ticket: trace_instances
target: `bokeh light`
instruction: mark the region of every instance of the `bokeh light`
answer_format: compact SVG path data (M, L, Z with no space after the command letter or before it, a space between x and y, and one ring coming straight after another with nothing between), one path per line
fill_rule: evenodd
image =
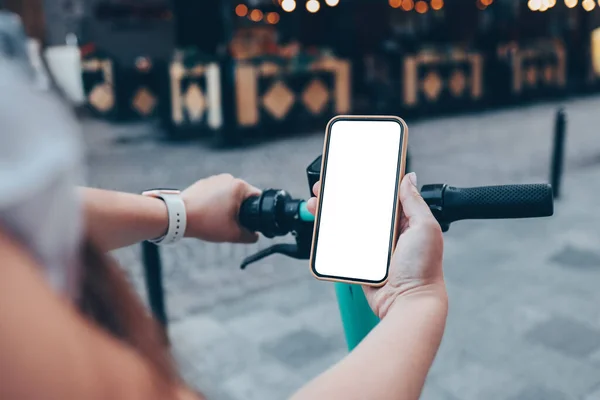
M261 10L255 9L256 10L252 10L249 16L249 17L252 21L257 22L261 21L263 17L263 13Z
M315 13L319 11L320 7L320 3L316 0L309 0L306 4L306 9L311 13Z
M247 15L248 11L248 7L244 4L240 4L236 6L235 11L236 15L240 17L244 17Z
M567 7L569 8L573 8L577 6L578 2L578 0L565 0L564 2Z
M266 17L266 21L270 24L276 24L279 22L280 18L279 14L275 12L269 12Z
M412 10L414 6L414 1L412 0L405 0L403 1L401 6L403 10L408 11Z
M440 10L442 9L444 5L444 1L442 0L431 0L431 8L434 10Z
M593 10L596 6L596 4L594 0L584 0L582 3L583 8L588 12Z
M287 12L291 12L295 10L296 6L296 2L293 0L283 0L281 4L282 9Z
M428 8L428 4L424 1L423 0L419 0L415 5L415 11L421 14L423 14L427 12Z

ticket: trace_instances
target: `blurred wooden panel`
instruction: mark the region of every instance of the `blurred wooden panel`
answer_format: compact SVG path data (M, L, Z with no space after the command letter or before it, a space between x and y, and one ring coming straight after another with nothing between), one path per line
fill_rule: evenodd
M591 49L592 69L594 78L600 77L600 28L597 28L591 32Z
M98 57L98 58L87 59L82 62L82 77L84 88L87 98L87 105L95 115L111 119L115 119L118 111L118 100L115 88L115 82L114 75L115 69L111 59Z
M503 50L498 52L500 59L510 64L512 76L512 93L516 95L520 95L526 92L539 91L554 91L566 88L567 72L566 74L567 54L564 43L559 40L538 40L534 44L527 47L521 47L517 45L507 46L502 46ZM509 49L509 51L504 51L504 49Z
M415 107L428 103L454 107L464 102L464 106L478 103L483 95L483 56L476 52L466 52L455 50L450 53L427 51L421 52L413 56L404 57L403 93L404 97L403 104L408 107Z
M238 124L241 126L253 126L257 124L259 119L259 115L257 101L258 92L257 85L257 75L256 70L251 64L240 64L236 66L235 75L235 83L237 106L237 114Z
M193 128L200 129L209 128L213 130L221 129L223 123L221 97L220 76L221 72L219 65L215 62L208 62L197 59L193 65L183 62L183 53L178 53L169 66L171 111L170 122L174 128Z
M322 57L312 60L301 68L294 68L284 59L276 60L267 60L255 59L240 61L236 64L235 75L235 83L237 114L237 124L241 127L252 127L283 123L292 126L302 126L322 120L326 120L336 114L348 114L351 110L351 87L350 64L348 60L329 57Z

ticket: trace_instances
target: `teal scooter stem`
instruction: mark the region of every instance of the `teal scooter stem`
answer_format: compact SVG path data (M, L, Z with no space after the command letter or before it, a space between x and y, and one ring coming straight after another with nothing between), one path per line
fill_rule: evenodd
M372 329L376 326L379 321L378 317L373 313L367 301L361 286L352 284L340 283L335 283L335 289L347 345L350 351L354 349ZM299 205L299 217L302 221L309 222L314 222L314 216L307 210L305 201Z
M373 313L367 301L361 286L357 285L342 283L335 283L335 288L343 326L347 344L349 350L352 351L377 324L379 321L378 317Z

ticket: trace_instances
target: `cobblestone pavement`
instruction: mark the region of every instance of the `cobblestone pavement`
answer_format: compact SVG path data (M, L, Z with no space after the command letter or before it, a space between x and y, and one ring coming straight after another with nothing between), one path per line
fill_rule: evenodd
M600 96L563 102L569 114L567 160L562 199L557 203L555 217L541 220L466 222L456 224L446 236L445 265L451 308L445 337L423 394L423 400L489 399L516 400L600 399L600 233L600 211L597 206L600 193ZM163 251L170 328L175 352L187 380L214 400L282 399L345 355L345 344L332 285L312 279L306 263L274 255L244 272L237 269L242 258L270 244L265 239L252 246L201 243L189 240ZM91 185L135 192L154 186L183 187L198 178L227 171L260 187L282 187L301 197L309 194L304 169L322 150L322 132L264 142L242 149L215 151L199 142L173 144L154 140L151 127L140 125L111 126L95 121L84 121ZM409 123L412 165L422 183L446 182L457 186L547 181L554 111L560 104L548 103L505 110ZM143 292L138 246L116 252L138 289Z

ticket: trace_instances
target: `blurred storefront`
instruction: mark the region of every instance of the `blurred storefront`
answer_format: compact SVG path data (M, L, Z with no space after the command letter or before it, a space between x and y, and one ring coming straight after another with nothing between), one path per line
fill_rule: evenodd
M90 107L100 115L117 119L159 117L174 134L210 132L226 142L236 136L255 134L274 127L307 128L318 126L337 113L387 113L403 115L425 115L495 106L596 90L600 79L600 3L595 0L390 0L148 0L135 2L123 0L91 0L86 3L78 34L83 56L84 80Z

